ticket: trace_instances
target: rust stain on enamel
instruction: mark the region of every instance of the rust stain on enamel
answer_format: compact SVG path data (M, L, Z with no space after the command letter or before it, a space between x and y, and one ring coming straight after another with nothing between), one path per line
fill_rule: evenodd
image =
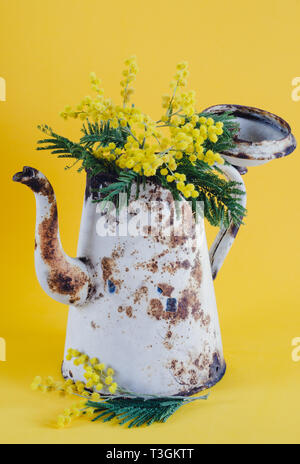
M41 256L44 261L49 267L48 284L50 289L54 292L64 295L71 295L70 303L73 304L81 298L78 295L80 291L88 281L88 279L84 272L76 265L71 265L66 259L64 254L60 248L58 236L58 223L56 202L54 201L51 206L49 216L44 219L39 226L38 231L40 242L40 248Z
M162 295L167 297L171 297L173 290L174 292L174 287L168 284L164 283L159 283L158 286L159 290L160 288L162 292Z

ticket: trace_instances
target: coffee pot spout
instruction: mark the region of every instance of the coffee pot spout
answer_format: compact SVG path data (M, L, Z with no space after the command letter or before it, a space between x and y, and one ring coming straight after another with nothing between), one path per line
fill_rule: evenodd
M55 300L65 304L78 306L86 303L93 292L93 286L88 261L84 258L72 258L66 255L62 247L59 234L57 207L56 199L52 186L46 177L39 171L31 167L24 167L22 172L18 172L13 176L13 180L28 186L34 192L36 200L36 218L35 241L35 266L38 279L41 286L45 292Z

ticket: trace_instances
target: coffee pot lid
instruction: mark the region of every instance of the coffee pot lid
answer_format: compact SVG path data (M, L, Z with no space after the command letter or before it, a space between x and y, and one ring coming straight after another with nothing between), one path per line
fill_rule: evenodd
M236 119L240 126L239 132L234 138L235 146L231 149L221 152L226 161L233 165L241 167L246 167L257 166L268 162L268 161L286 156L292 153L296 147L296 141L287 122L278 116L264 110L247 106L225 104L208 107L203 113L216 114L220 114L230 112Z

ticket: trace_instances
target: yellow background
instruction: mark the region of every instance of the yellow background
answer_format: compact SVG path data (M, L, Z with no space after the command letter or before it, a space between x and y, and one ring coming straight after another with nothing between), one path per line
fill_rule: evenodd
M57 114L65 105L75 103L89 92L88 72L95 71L102 78L106 93L116 101L119 97L119 83L124 59L133 53L138 56L140 71L136 85L135 103L154 116L160 116L161 95L166 92L177 62L183 59L190 61L191 76L189 87L197 91L199 110L218 103L236 103L260 107L280 115L290 123L296 138L300 139L300 104L291 100L291 78L299 76L300 6L299 0L245 0L241 1L161 0L118 0L114 1L90 0L0 0L0 74L7 82L7 102L0 102L1 204L1 290L0 335L7 341L7 363L0 362L0 441L4 443L226 443L299 442L300 403L299 398L300 364L291 360L291 339L300 335L299 288L299 150L289 157L250 170L245 178L248 194L248 218L216 282L216 291L228 370L224 379L213 389L209 400L183 408L165 424L131 431L115 425L78 421L70 428L58 431L53 426L53 420L69 401L55 396L46 396L29 391L30 380L37 374L59 376L68 308L49 299L40 288L35 276L33 261L35 206L33 195L27 188L11 182L12 175L26 164L38 168L50 178L58 197L62 240L67 253L75 255L84 186L84 175L64 171L64 162L34 149L39 135L37 123L47 123L57 130L75 138L79 136L77 124L62 121Z

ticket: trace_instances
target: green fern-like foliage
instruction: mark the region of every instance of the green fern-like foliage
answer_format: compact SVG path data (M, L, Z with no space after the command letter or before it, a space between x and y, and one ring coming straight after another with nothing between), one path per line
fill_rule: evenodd
M208 138L204 144L205 149L210 149L222 153L234 147L235 145L234 140L234 136L238 133L239 129L239 125L236 121L234 116L230 112L226 112L219 114L204 113L199 116L209 117L213 117L215 123L219 122L223 122L223 133L216 143L210 142Z
M89 176L95 176L99 174L108 174L111 183L100 189L98 197L101 202L113 201L118 204L119 193L126 193L129 197L133 183L137 183L137 197L142 186L147 182L157 183L170 190L175 200L182 201L182 196L173 183L168 183L158 170L154 177L145 177L129 169L120 169L116 164L102 158L96 158L92 152L99 147L106 146L113 142L119 149L125 146L129 132L129 127L122 127L112 128L109 122L99 124L86 121L82 128L83 135L77 143L57 134L47 125L38 127L47 137L38 141L38 150L47 150L61 158L68 158L73 159L74 163L66 168L67 169L80 162L79 171L85 170ZM206 218L213 226L228 227L231 219L236 226L241 224L246 211L240 204L241 197L244 193L240 189L238 183L227 181L217 167L211 166L199 160L193 165L184 157L178 165L177 172L186 175L187 182L192 183L198 188L199 194L197 201L202 201L204 205L204 214ZM223 133L214 144L207 139L204 144L205 150L212 149L221 153L234 146L234 137L239 128L233 116L229 113L218 114L200 113L198 116L213 117L215 122L223 122ZM192 201L194 210L196 202Z
M103 124L95 123L90 123L88 120L87 123L83 125L82 131L85 135L80 139L80 143L87 148L90 148L97 144L101 146L106 146L110 143L115 143L117 148L122 148L125 144L127 140L128 135L128 131L127 131L121 127L115 128L110 127L110 123L101 123Z
M114 398L99 402L88 401L86 405L87 408L93 408L95 416L92 421L94 422L100 420L107 422L116 419L120 425L128 424L128 428L138 427L145 425L149 426L156 422L164 423L183 405L194 400L195 399L163 397L148 399L136 397L130 398L124 397L122 398ZM208 395L200 397L196 399L206 400Z
M96 174L111 172L111 165L104 160L99 160L94 157L92 150L88 143L82 143L81 141L78 143L73 142L66 138L55 133L51 128L46 125L38 126L38 129L45 133L48 137L37 142L38 144L37 150L48 150L59 158L70 158L75 161L71 166L67 166L66 170L78 163L77 162L81 161L81 165L78 169L79 172L85 170L93 175L98 175ZM84 125L83 130L86 130Z
M226 180L219 175L215 168L211 168L205 163L199 162L197 166L192 166L191 163L183 162L178 171L185 173L188 177L189 181L198 187L200 194L197 200L203 202L204 208L204 214L207 219L213 226L217 226L221 224L228 228L231 218L236 225L240 225L242 216L246 213L239 201L243 194L239 188L239 183Z
M140 176L136 173L132 171L123 172L121 171L116 182L114 182L105 187L101 187L101 194L103 197L103 202L104 204L109 201L115 202L118 207L118 203L119 195L123 193L127 194L127 200L129 201L132 185L136 181L139 189ZM138 193L138 188L137 191Z

